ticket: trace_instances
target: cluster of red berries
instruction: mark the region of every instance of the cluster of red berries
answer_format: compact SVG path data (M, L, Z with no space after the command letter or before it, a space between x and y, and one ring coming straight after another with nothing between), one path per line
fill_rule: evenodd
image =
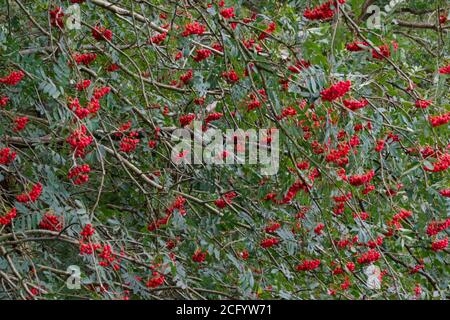
M309 188L303 181L299 180L297 180L290 186L286 194L283 198L280 203L285 204L286 204L290 203L299 191L302 190L306 193L308 192Z
M336 83L338 84L333 85L329 88L325 89L320 93L323 100L328 101L333 101L341 97L342 97L350 90L351 84L350 80L346 80L348 81L343 81Z
M114 63L110 64L106 69L107 72L112 72L116 71L120 69L120 66L118 64Z
M192 57L194 61L199 62L200 62L208 58L212 53L212 51L208 49L197 49L196 51L196 55Z
M75 84L75 87L77 91L82 91L88 88L91 84L91 80L87 79L83 80L81 80L81 81Z
M203 252L201 249L197 249L194 253L192 257L192 259L194 262L201 263L205 261L208 252L206 251Z
M162 218L161 218L156 221L151 223L147 226L147 230L151 232L155 230L160 228L162 226L167 224L171 216L171 213L166 213L166 215Z
M14 120L15 124L15 126L13 129L14 132L19 132L25 129L25 128L29 121L29 118L26 116L22 117L19 117Z
M353 111L360 109L368 105L368 101L365 99L360 100L362 101L354 100L350 100L344 99L343 102L344 106Z
M247 260L249 257L249 252L246 250L244 250L238 253L240 257L244 260Z
M193 22L195 23L191 23L184 26L184 31L182 32L182 36L185 37L192 35L201 35L205 32L206 28L205 26L197 22Z
M34 202L39 198L42 192L43 188L44 187L40 184L42 183L36 183L32 188L30 192L21 194L21 195L16 196L16 200L19 202L23 203Z
M354 236L352 240L347 239L337 240L333 240L333 243L340 249L344 249L351 246L356 243L358 242L358 236Z
M156 271L153 272L153 276L151 279L150 278L146 284L147 287L152 288L156 288L164 284L165 278L165 276L164 275L159 273Z
M16 208L12 208L10 211L3 216L0 216L0 225L9 225L13 219L17 216L17 210Z
M320 235L321 235L325 226L325 225L321 223L317 225L313 230L315 234Z
M235 7L229 7L231 8L226 8L220 11L220 13L225 19L229 19L235 17L234 8Z
M86 107L82 107L78 99L78 98L73 99L69 97L69 109L75 113L79 119L83 119L89 115L94 115L100 110L101 106L99 100L100 99L111 91L110 87L104 87L100 88L95 88L94 91L93 96ZM77 89L81 91L88 87L90 84L90 80L84 80L76 85Z
M258 40L263 40L265 39L276 30L276 23L274 22L270 22L272 23L269 23L265 30L259 35Z
M351 199L352 195L350 192L346 195L338 196L334 196L332 197L335 203L333 210L334 215L338 216L339 215L343 214L345 209L345 202Z
M99 100L107 94L110 93L111 89L109 86L104 86L106 87L96 88L94 90L93 97L97 100Z
M87 164L82 164L84 165L77 166L71 169L70 170L68 174L68 179L73 180L71 179L76 179L72 182L76 185L80 185L85 183L89 181L89 176L88 174L91 170L89 165Z
M264 228L264 231L267 233L275 233L277 229L278 230L281 226L281 224L277 222L271 222L269 225Z
M4 107L8 104L9 100L9 97L5 96L1 96L3 97L0 97L0 107Z
M439 73L442 74L450 74L450 65L443 67L439 69Z
M377 251L373 249L370 249L370 250L362 254L357 258L357 262L360 264L367 264L375 262L381 257L381 254Z
M292 117L296 115L297 115L297 110L294 108L290 106L288 107L283 109L281 113L281 116L277 117L279 121L280 120L283 119L287 117Z
M450 121L450 112L447 113L442 115L431 116L430 115L428 119L431 125L434 127L440 126L446 124Z
M166 38L167 36L167 32L163 32L165 33L161 33L154 36L149 39L148 42L150 44L160 45Z
M217 113L212 113L208 114L204 121L206 126L209 122L216 121L223 117L223 113L215 112Z
M429 168L428 166L424 166L424 170L426 171L433 172L439 172L447 170L450 166L450 154L448 153L445 154L438 157L436 162L433 163L433 168Z
M337 165L342 167L346 165L349 161L347 156L349 153L351 149L351 145L349 143L345 142L340 142L342 143L339 143L336 149L330 149L329 153L326 155L325 159L327 162L331 162L336 164Z
M74 112L75 114L79 119L83 119L88 116L91 112L92 111L88 108L86 108L82 107L78 99L79 98L71 99L73 98L69 98L69 103L68 108Z
M190 113L190 114L183 115L179 117L179 121L181 126L183 127L188 125L196 118L195 114Z
M432 236L437 235L438 233L443 231L450 227L450 218L447 218L446 220L442 222L434 221L429 224L426 231L427 235Z
M340 4L344 4L346 0L330 0L312 9L308 9L304 12L303 16L309 20L320 20L325 21L331 19L337 11L338 6L338 2Z
M79 129L75 130L66 140L66 142L70 144L74 152L76 157L84 157L86 153L86 149L93 141L93 140L92 136L88 135L87 134L87 129L83 124Z
M316 269L320 267L321 261L318 259L314 259L312 260L304 260L303 262L296 266L296 270L299 271L311 271Z
M346 43L346 48L348 51L355 52L366 50L369 45L367 42L355 41L355 42L347 44Z
M401 226L400 222L405 220L412 216L412 213L413 212L402 209L396 214L395 214L389 224L395 226L398 230Z
M53 10L49 11L51 25L62 29L63 27L64 29L64 23L63 18L65 15L61 7L57 7Z
M166 208L166 212L172 214L174 210L178 210L179 212L182 216L186 215L186 211L184 206L186 202L186 200L184 197L180 196L178 196L171 205L167 210Z
M254 39L252 39L244 40L246 39L242 40L242 44L248 49L250 50L254 49L256 52L260 52L264 50L263 49L261 45L257 43ZM219 51L223 51L223 48L222 50Z
M231 204L232 199L233 199L238 196L237 195L235 192L231 191L223 195L223 197L218 199L214 201L214 203L218 208L222 209Z
M375 49L372 49L372 57L375 59L382 60L391 56L391 53L390 46L387 44L379 46ZM396 42L392 42L393 47L395 51L398 49L398 45Z
M239 81L239 78L237 74L234 70L229 70L231 71L226 71L222 73L222 77L229 83L235 83Z
M180 81L181 79L182 83L186 85L187 84L192 80L193 76L193 72L192 70L188 70L186 73L180 76Z
M133 131L128 134L128 136L123 137L119 145L119 149L121 152L130 153L136 150L137 146L137 145L140 141L139 137L139 133L135 131Z
M376 145L375 148L374 148L376 152L380 152L384 149L386 140L380 139L376 141Z
M248 112L261 107L261 103L258 99L256 95L256 94L253 93L248 96L248 99L250 99L246 102L247 106L247 110ZM257 91L262 95L263 101L266 101L266 94L264 89Z
M350 176L348 180L351 185L355 186L359 186L369 184L373 178L375 174L374 170L370 170L366 173L361 175L356 175Z
M82 231L81 230L80 234L83 238L83 240L85 240L89 238L95 233L95 229L93 228L91 224L86 224Z
M273 246L278 244L280 240L277 238L266 238L268 239L263 239L260 243L261 247L264 248L269 248Z
M391 52L390 47L387 43L383 45L376 47L378 48L373 48L371 51L373 59L382 60L391 56ZM347 44L346 47L347 50L352 52L356 52L368 50L370 47L369 43L366 42L356 41L355 42ZM393 40L392 45L395 51L398 49L398 44L394 42Z
M60 232L63 229L64 225L64 221L63 217L54 215L50 213L47 212L43 217L39 224L39 228L47 230Z
M383 236L378 236L375 241L371 240L370 240L364 245L370 248L373 249L382 245L384 240Z
M2 148L4 149L0 149L0 164L2 165L6 165L10 164L14 160L16 156L16 152L11 152L11 149L9 148Z
M104 245L101 252L97 255L103 261L99 261L99 265L103 267L107 267L111 265L116 259L115 254L114 254L110 245ZM116 264L113 265L114 270L118 270L120 269L120 265L116 263Z
M88 65L92 63L97 57L98 56L94 53L84 53L86 54L75 53L73 57L75 61L78 65L82 64L87 66Z
M442 251L446 249L448 247L449 241L448 237L443 238L445 239L439 240L434 240L436 241L432 242L431 249L436 252Z
M0 83L2 83L10 86L14 86L18 84L23 78L25 76L24 72L20 70L21 71L14 71L12 72L8 75L2 78L0 78Z
M82 231L81 230L80 235L83 237L80 241L80 255L92 255L93 253L101 248L101 244L89 243L84 243L89 240L95 232L95 230L92 226L91 224L86 224Z
M112 31L102 26L95 26L92 30L92 35L97 41L106 40L111 41L113 36L113 35Z
M416 100L415 102L415 106L418 108L425 109L430 105L432 104L432 100Z

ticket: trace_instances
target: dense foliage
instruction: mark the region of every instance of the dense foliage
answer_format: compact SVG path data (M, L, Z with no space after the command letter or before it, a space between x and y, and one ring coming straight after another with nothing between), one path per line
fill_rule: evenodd
M449 83L450 74L448 3L443 0L398 1L386 9L387 1L354 0L226 1L164 0L84 1L0 0L0 283L0 299L161 299L165 298L322 299L446 299L448 295L450 204ZM230 165L193 164L177 165L171 159L173 129L192 126L194 120L202 121L205 131L209 128L279 129L280 161L277 175L261 175L258 164ZM375 4L379 7L381 28L371 28L366 8ZM80 288L76 287L76 267L81 271Z

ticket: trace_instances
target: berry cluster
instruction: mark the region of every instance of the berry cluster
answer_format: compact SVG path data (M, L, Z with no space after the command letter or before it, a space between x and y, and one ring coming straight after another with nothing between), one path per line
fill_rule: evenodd
M53 10L49 11L50 18L50 22L52 26L60 28L64 28L64 23L63 19L65 15L61 7L57 7Z
M86 149L93 141L93 140L92 136L88 135L87 134L87 129L83 124L79 129L75 130L68 138L67 136L66 142L70 144L74 152L76 157L84 157L86 153Z
M54 215L48 212L43 216L43 217L39 224L39 228L41 229L60 232L63 228L64 226L64 222L63 217Z
M447 113L442 115L431 116L430 115L428 119L431 125L434 127L440 126L446 124L450 121L450 112Z
M14 86L18 84L23 78L25 75L25 73L24 72L20 70L21 71L14 71L12 72L8 75L2 78L0 78L0 83L2 83L10 86Z
M230 19L234 17L235 17L234 8L235 7L229 7L231 8L222 9L220 12L221 16L222 16L226 19Z
M277 238L266 238L268 239L263 239L260 243L261 247L264 248L269 248L273 246L278 244L280 240Z
M189 125L195 118L196 117L195 114L190 113L190 114L180 116L179 119L180 125L183 127Z
M357 258L357 262L360 264L369 264L377 261L381 256L381 254L377 251L373 249L370 249L370 250L362 254Z
M197 249L194 253L192 257L192 259L194 262L201 263L205 261L208 252L206 251L203 252L201 249Z
M222 209L231 204L232 199L233 199L238 196L237 195L236 193L232 191L233 192L229 192L223 195L223 197L216 200L215 200L214 204L219 208Z
M8 104L9 100L9 97L5 96L1 96L0 99L0 107L4 107Z
M338 84L333 85L329 88L325 89L320 93L322 98L322 100L326 101L330 101L330 102L342 97L350 90L351 84L350 80L346 80L348 81L343 81L336 83Z
M29 118L26 116L22 117L19 117L14 120L15 124L16 124L14 128L13 129L14 132L19 132L25 129L25 128L29 121Z
M10 211L3 216L0 216L0 225L9 225L13 219L17 216L17 212L16 208L12 208Z
M300 264L296 266L296 270L299 271L311 271L316 269L320 267L321 262L319 259L315 259L313 260L305 260Z
M303 16L309 20L319 20L323 21L330 20L338 10L338 3L340 4L344 4L346 0L330 0L312 9L308 9L304 12Z
M97 57L98 56L94 53L84 53L86 54L75 53L73 57L75 61L78 65L82 64L87 66L88 65L92 63Z
M106 40L111 41L113 36L113 35L112 31L102 26L95 26L92 30L92 36L98 41Z
M374 170L371 170L366 173L367 174L358 175L354 175L349 177L349 183L354 186L359 186L367 184L369 184L375 174Z
M360 100L362 101L354 100L350 100L344 99L343 102L344 106L353 111L363 108L368 105L368 101L365 99Z
M229 70L231 71L226 71L222 73L222 77L229 83L235 83L239 81L239 78L237 74L234 70Z
M200 62L208 58L212 53L212 51L208 49L197 49L196 51L196 55L192 57L194 61L199 62Z
M197 22L193 22L195 23L191 23L184 26L184 31L182 32L182 36L185 37L192 35L201 35L205 32L206 28L205 26Z
M163 32L165 33L161 33L154 36L149 39L148 40L148 44L152 44L159 45L165 40L167 36L167 32Z
M31 191L28 193L24 193L20 195L17 195L16 198L17 201L22 203L35 202L40 196L42 192L43 188L44 187L40 184L42 183L38 183L33 186Z
M0 149L0 164L2 165L6 165L10 164L14 160L16 156L16 152L12 152L10 148L2 148L4 149Z
M85 183L89 181L89 176L88 174L91 170L89 165L88 164L84 164L84 165L77 166L71 169L70 170L68 174L68 179L73 180L71 179L76 179L72 182L76 185L80 185Z
M128 134L128 136L123 137L119 145L119 147L120 151L126 153L130 153L136 150L137 146L137 145L140 141L139 137L139 133L135 131L133 131Z
M416 100L415 102L415 106L418 108L425 109L431 105L432 104L432 100Z

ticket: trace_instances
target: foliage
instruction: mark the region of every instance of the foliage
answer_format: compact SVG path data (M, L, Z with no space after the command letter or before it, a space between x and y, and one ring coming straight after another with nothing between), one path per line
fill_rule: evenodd
M0 299L105 299L232 298L255 299L444 299L448 298L449 157L449 50L448 2L442 1L403 1L382 16L383 29L367 29L364 8L375 3L382 8L389 1L330 1L326 11L320 1L197 1L127 0L110 3L105 0L70 1L0 0L0 55L0 188ZM172 131L195 117L207 126L225 129L279 128L280 132L280 169L275 176L261 176L258 165L176 165L171 161ZM70 265L81 269L81 288L73 290L67 286ZM368 265L374 265L381 288L368 287ZM81 12L81 28L73 28L77 1ZM203 121L212 113L220 119L209 122Z

